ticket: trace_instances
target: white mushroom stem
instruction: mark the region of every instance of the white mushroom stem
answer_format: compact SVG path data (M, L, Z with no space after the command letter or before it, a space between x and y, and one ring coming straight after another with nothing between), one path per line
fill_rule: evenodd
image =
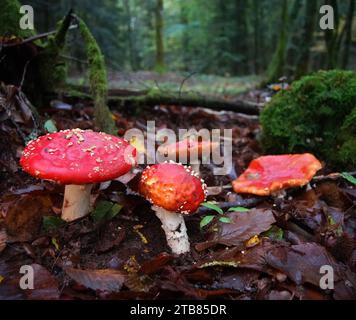
M93 186L92 184L86 184L84 185L66 185L65 188L64 198L62 210L62 219L69 222L80 218L85 216L91 211L90 200L90 196L91 190Z
M200 174L200 162L199 160L197 164L190 164L190 166L195 173Z
M183 216L182 214L165 210L165 209L155 206L151 207L156 213L156 215L160 220L162 224L162 227L165 233L168 245L171 249L173 253L178 254L182 254L186 253L190 251L190 245L187 233L187 231Z

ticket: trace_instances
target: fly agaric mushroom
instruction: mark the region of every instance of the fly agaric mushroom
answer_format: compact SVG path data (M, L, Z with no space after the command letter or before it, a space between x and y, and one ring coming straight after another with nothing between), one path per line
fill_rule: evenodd
M205 156L209 156L215 151L219 148L219 143L215 142L207 141L196 141L196 139L187 138L176 143L169 144L169 145L158 148L158 152L168 158L172 160L179 160L179 155L187 155L191 167L194 172L199 174L200 168L200 162Z
M24 150L21 158L20 163L24 171L37 178L51 180L65 185L64 200L62 210L62 220L71 221L82 217L90 212L90 192L94 183L114 179L127 173L136 163L136 149L129 144L126 140L100 132L95 132L91 130L71 129L73 130L65 130L45 135L31 141Z
M304 154L297 154L275 155L263 156L253 160L244 173L232 182L233 190L237 193L248 193L262 196L266 196L283 189L291 187L298 187L306 185L310 181L317 171L322 168L321 163L312 154L306 153Z
M183 216L188 215L196 211L200 204L205 200L206 194L206 186L203 180L200 179L197 174L194 174L190 167L184 166L181 164L172 161L168 163L157 164L146 168L143 172L139 185L139 190L142 195L153 204L152 208L155 212L157 217L161 220L162 226L166 236L167 242L173 253L178 254L182 254L190 251L190 246L186 228Z

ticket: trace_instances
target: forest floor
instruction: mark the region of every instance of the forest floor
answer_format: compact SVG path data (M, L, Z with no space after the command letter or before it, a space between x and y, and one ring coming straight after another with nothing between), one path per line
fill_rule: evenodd
M235 223L227 225L219 223L201 230L199 224L207 209L185 218L191 243L191 253L178 257L171 255L163 231L148 202L135 193L140 173L133 175L127 186L116 179L104 188L95 188L91 197L97 209L103 201L120 204L123 208L114 218L98 220L92 215L71 223L62 225L49 218L60 214L63 197L63 187L50 182L35 179L21 171L17 164L23 147L11 122L0 120L2 137L0 137L1 163L7 165L1 173L0 191L0 299L176 299L187 298L202 299L215 298L238 299L356 299L356 252L354 243L356 227L355 213L356 189L345 180L323 180L311 182L311 187L288 190L287 195L279 198L238 195L224 188L207 199L247 207L251 211L228 213ZM131 128L145 128L147 120L155 120L157 129L167 127L176 130L180 128L232 129L233 158L234 170L227 176L213 176L213 166L203 166L201 174L208 186L225 186L242 173L251 160L262 154L258 142L260 128L257 116L247 116L243 114L180 106L160 105L149 108L119 110L111 105L120 133ZM70 128L94 129L92 103L84 99L68 99L42 109L41 118L53 120L58 130ZM18 285L21 265L33 265L35 274L35 290L21 290ZM324 265L332 266L334 273L334 290L321 290L320 285L320 268ZM253 89L242 97L255 96ZM327 166L319 174L331 172ZM220 243L228 241L231 245L227 246Z

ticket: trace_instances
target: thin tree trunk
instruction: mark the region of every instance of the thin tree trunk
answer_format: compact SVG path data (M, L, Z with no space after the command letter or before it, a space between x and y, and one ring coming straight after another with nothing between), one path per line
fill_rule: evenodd
M248 60L247 62L248 51L247 38L248 40L247 29L247 19L246 15L248 2L244 0L236 0L235 4L236 26L236 36L234 46L235 51L236 55L240 56L242 58L235 63L235 71L238 74L248 74Z
M157 71L162 72L164 68L164 54L163 33L163 0L156 0L155 16L155 20L156 42L156 65L155 67Z
M261 37L260 22L261 15L260 8L260 0L253 0L253 5L254 19L253 23L254 27L254 70L255 74L258 74L260 70L260 56L259 54L261 49L260 42Z
M295 78L299 78L307 73L309 69L310 53L310 49L312 45L313 39L314 29L317 13L317 8L318 0L307 0L305 10L305 18L303 30L303 35L302 37L300 53L296 68L295 74Z
M326 29L324 35L325 35L325 39L327 50L327 68L331 69L335 68L337 64L338 50L337 46L339 23L339 15L338 4L337 0L325 0L325 4L331 6L334 10L334 29Z
M268 68L268 78L267 82L272 82L277 80L283 75L285 64L285 58L287 39L287 35L288 13L288 7L287 0L282 0L281 18L281 22L279 38L277 48L275 52L271 62Z
M182 1L180 5L180 22L184 27L184 29L182 33L182 37L181 41L182 45L182 57L183 67L186 72L189 68L189 40L188 33L186 30L188 23L187 8L186 4Z
M355 7L355 0L349 0L349 6L347 18L345 27L346 31L345 41L343 51L342 64L342 68L346 70L349 60L349 55L352 38L352 26L354 13Z
M133 37L134 37L132 28L131 23L131 17L132 17L130 4L128 0L124 0L123 2L124 6L127 16L127 29L128 37L129 53L129 57L130 63L132 70L137 70L137 55Z

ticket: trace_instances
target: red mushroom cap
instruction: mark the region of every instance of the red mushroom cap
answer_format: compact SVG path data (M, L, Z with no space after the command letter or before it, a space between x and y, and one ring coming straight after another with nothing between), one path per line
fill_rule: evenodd
M306 153L304 154L296 154L278 155L262 156L252 161L246 171L240 176L232 182L233 190L238 193L249 193L263 196L267 196L274 192L285 188L302 186L308 183L319 169L322 167L320 162L312 154Z
M37 139L30 142L26 147L20 160L20 163L24 171L38 178L52 180L64 184L85 184L110 180L114 179L128 172L136 164L136 149L125 140L102 132L95 132L91 130L71 129L73 130L65 130L41 136Z
M167 156L175 156L178 158L180 153L185 152L189 158L191 153L197 152L198 157L202 157L203 153L207 151L209 154L214 150L219 147L219 143L215 142L207 141L195 141L197 140L187 138L176 143L168 144L170 145L160 147L159 150L161 153Z
M142 195L153 204L169 211L187 214L195 212L201 203L205 200L206 190L206 186L203 181L193 174L190 168L174 162L158 164L148 167L143 171L139 186L139 190Z

